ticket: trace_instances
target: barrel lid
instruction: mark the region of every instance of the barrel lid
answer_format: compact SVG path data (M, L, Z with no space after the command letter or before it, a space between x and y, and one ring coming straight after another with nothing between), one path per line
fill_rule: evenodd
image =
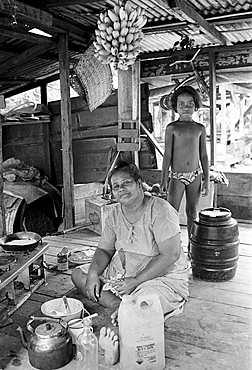
M223 217L228 216L230 215L230 211L228 209L222 208L207 208L200 211L200 213L201 215L210 217L215 218Z

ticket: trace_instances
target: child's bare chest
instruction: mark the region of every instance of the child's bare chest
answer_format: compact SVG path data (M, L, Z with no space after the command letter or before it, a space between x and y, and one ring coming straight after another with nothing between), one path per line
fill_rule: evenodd
M183 143L189 140L193 142L198 141L200 136L200 131L198 125L186 124L184 125L178 125L178 127L174 127L173 134L174 138Z

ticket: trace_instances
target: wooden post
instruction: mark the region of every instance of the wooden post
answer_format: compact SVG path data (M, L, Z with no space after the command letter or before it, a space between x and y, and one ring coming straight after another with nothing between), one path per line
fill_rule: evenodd
M3 159L3 155L2 136L2 117L0 114L0 236L4 236L6 233L5 207L4 204L4 193L3 170L3 165L2 167Z
M117 150L123 152L124 159L136 162L139 162L134 153L140 149L140 138L139 115L139 98L140 94L139 89L140 74L139 69L139 62L137 62L126 71L118 69L118 139Z
M69 66L68 47L68 36L63 34L59 35L59 68L60 74L61 96L61 127L62 149L63 180L63 198L64 206L63 204L64 213L63 217L64 221L64 229L72 228L75 224L74 215L74 189L73 166L72 141L72 128L71 115L70 92L70 82L69 78L70 74Z
M215 57L215 53L213 52L209 52L209 72L210 94L210 134L211 152L211 156L210 160L211 164L212 165L216 166L217 161L216 154L216 144L217 140L216 129L216 78Z
M139 152L141 145L140 136L140 132L139 121L141 116L140 113L140 61L136 61L132 67L132 87L133 91L132 94L133 98L132 105L132 115L134 119L138 122L139 134L139 150L134 152L134 157L135 163L139 168Z
M217 161L216 150L217 139L216 130L216 72L215 57L215 53L210 51L209 56L209 72L210 94L210 137L211 153L210 164L216 166ZM215 184L214 191L214 197L213 204L214 202L214 207L217 207L217 184Z
M51 182L51 175L52 177L51 168L50 149L50 145L49 124L51 123L45 123L42 125L43 135L43 140L44 160L44 169L45 173L49 178ZM47 106L47 85L46 83L42 83L40 87L41 93L41 103Z

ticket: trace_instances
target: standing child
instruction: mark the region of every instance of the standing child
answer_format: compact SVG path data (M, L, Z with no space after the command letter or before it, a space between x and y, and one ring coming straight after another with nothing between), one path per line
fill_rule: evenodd
M193 120L192 115L201 105L201 100L196 90L190 86L182 86L173 93L171 100L172 107L179 115L179 119L167 125L165 135L165 151L163 161L160 190L162 192L167 191L169 183L169 190L167 199L178 212L184 191L186 196L186 209L188 237L188 254L190 258L190 235L194 219L197 217L197 208L201 193L204 197L208 194L209 180L209 168L208 157L206 147L206 131L203 125Z

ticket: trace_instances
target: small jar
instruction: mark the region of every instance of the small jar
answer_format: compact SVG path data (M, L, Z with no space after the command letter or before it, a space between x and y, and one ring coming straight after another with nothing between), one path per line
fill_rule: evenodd
M61 251L57 254L57 262L58 270L60 271L64 271L68 270L68 249L67 247L63 247Z

